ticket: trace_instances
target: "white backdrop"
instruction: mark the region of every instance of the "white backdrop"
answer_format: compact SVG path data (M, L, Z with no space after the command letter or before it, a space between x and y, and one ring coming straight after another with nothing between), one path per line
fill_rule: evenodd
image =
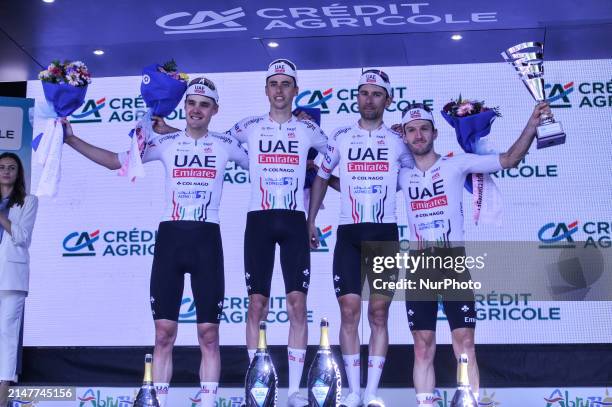
M31 346L81 346L150 345L153 341L153 327L149 306L149 280L153 239L163 208L163 175L160 163L146 164L147 177L134 183L90 162L65 145L60 190L56 199L41 199L32 247L31 291L27 302L24 344ZM566 96L554 102L556 118L563 123L567 136L566 145L531 152L517 170L498 174L497 182L506 200L502 227L483 225L476 227L470 222L470 199L466 199L466 236L468 240L517 241L537 241L540 228L549 223L569 225L578 221L574 240L592 239L604 250L610 250L612 183L610 179L612 82L612 60L546 62L546 76L552 97L565 90ZM460 150L452 130L438 113L446 102L460 95L485 100L489 106L499 106L504 116L495 120L490 144L501 152L510 146L525 125L534 103L512 68L505 63L383 68L391 77L396 101L384 117L387 124L400 121L399 109L408 101L426 101L434 107L439 133L436 149L441 153ZM501 304L497 292L478 305L477 343L570 343L611 342L611 302L553 302ZM225 259L226 281L225 319L221 326L222 344L243 345L246 296L243 274L243 237L249 194L248 174L231 166L227 172L220 213ZM128 133L145 107L139 96L140 77L95 78L88 91L86 104L76 114L90 113L73 124L76 134L86 141L114 151L127 150L129 143ZM331 279L331 265L339 208L339 195L330 190L316 224L328 235L325 240L328 251L312 253L312 272L309 299L310 345L318 342L318 319L324 316L330 318L333 339L337 338L339 317ZM319 107L330 112L322 115L322 127L328 134L336 127L357 120L356 100L350 96L360 75L360 69L300 71L300 92L307 92L298 101L302 106L329 96ZM212 121L211 129L223 132L243 117L267 112L263 72L210 74L220 91L220 112ZM269 343L285 344L288 326L280 268L277 262L273 281ZM393 344L411 343L403 302L392 304L390 339ZM191 294L187 283L177 344L197 345L191 305ZM41 103L44 99L39 81L28 82L28 96ZM401 198L399 212L401 239L410 239ZM438 323L439 343L450 343L447 323ZM34 166L32 181L37 186L41 168ZM43 131L40 118L34 122L34 136ZM367 342L368 324L362 324L362 341ZM185 125L181 119L169 120L177 128ZM177 115L183 114L180 104Z

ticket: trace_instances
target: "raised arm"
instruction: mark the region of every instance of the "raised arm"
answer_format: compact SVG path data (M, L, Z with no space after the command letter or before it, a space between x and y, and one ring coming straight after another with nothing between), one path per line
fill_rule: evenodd
M517 166L527 153L532 142L537 132L537 128L540 123L542 114L553 117L549 104L545 102L541 102L534 108L533 112L520 136L508 150L504 153L500 154L500 163L503 168L512 168Z
M74 135L72 127L67 119L62 119L62 124L64 128L64 142L70 146L75 150L87 158L96 163L109 169L114 170L121 168L121 164L119 159L118 154L93 145L86 142Z

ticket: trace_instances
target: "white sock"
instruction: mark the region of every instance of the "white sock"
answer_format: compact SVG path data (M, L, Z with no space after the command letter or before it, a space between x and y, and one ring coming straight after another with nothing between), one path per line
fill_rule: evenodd
M342 357L344 362L345 370L349 384L349 392L352 393L360 394L360 354L355 354L351 355L342 355Z
M433 406L434 393L418 393L416 394L417 406Z
M385 361L385 357L379 356L370 356L368 360L368 369L367 386L365 390L365 395L376 395L380 379L383 369Z
M217 391L218 386L218 382L200 382L200 407L215 407Z
M303 371L306 351L305 349L299 349L288 347L289 382L288 395L290 395L300 390L299 389Z
M167 397L169 388L169 383L159 383L155 382L154 385L156 392L156 396L159 403L160 407L165 407Z
M477 402L479 401L479 392L473 392L473 394Z
M251 363L255 355L256 351L256 349L248 349L249 360L249 364Z

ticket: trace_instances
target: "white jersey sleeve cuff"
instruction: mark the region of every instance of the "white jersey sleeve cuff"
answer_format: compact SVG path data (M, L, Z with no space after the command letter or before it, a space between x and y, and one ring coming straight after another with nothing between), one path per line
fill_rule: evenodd
M318 176L326 180L327 180L330 178L332 171L331 169L328 169L323 165L322 164L317 173L317 177Z

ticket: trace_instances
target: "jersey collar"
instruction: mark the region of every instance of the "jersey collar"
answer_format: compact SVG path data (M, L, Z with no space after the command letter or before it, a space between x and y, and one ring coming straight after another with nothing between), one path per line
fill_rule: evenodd
M373 134L386 130L387 128L384 122L385 121L381 122L380 126L373 130L369 130L362 128L359 122L359 120L357 120L354 125L354 129L355 127L359 133L369 134L370 132Z

